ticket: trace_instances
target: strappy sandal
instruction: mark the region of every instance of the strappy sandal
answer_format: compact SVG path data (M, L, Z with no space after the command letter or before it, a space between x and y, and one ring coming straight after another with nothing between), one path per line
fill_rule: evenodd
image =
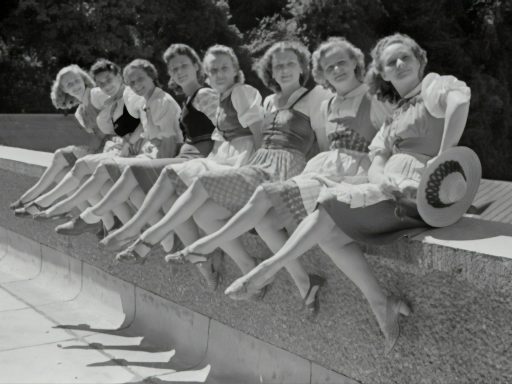
M115 262L121 262L129 264L136 264L143 265L147 259L147 255L143 256L138 254L136 250L137 245L142 244L149 248L153 247L153 244L144 241L139 238L139 239L126 249L123 251L118 253L115 257Z
M216 291L216 290L222 282L223 277L221 273L217 270L215 268L212 262L209 269L208 267L208 275L207 277L203 276L205 283L207 288L212 292Z
M208 261L210 259L206 255L190 251L186 247L182 250L165 256L165 260L167 263L179 265L190 264L198 264L203 263Z
M15 210L21 208L23 208L25 205L26 204L22 202L21 199L19 199L14 202L10 204L9 208L11 209L9 210Z
M309 280L309 287L307 292L303 300L303 304L306 309L311 316L316 316L318 313L320 305L319 297L319 293L320 289L324 286L326 282L325 278L319 275L313 274L308 274ZM310 301L312 294L314 297L312 301ZM315 291L314 288L318 288Z
M36 215L41 213L45 210L47 209L34 202L28 204L14 210L14 212L15 216L20 217L32 217L32 218Z

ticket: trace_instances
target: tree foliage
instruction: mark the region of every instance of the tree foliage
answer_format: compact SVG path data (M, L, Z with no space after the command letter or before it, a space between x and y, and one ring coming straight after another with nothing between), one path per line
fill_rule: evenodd
M232 46L238 54L248 82L267 92L251 70L252 64L273 42L284 39L299 39L313 49L328 36L344 36L367 53L379 37L398 31L409 34L427 50L429 61L427 70L445 74L452 74L468 83L472 90L470 115L462 143L476 150L482 160L485 177L512 180L512 152L508 150L512 144L512 13L512 0L265 0L249 2L241 0L125 0L122 4L106 0L3 0L0 19L0 112L52 112L48 95L51 82L59 68L70 63L76 63L87 68L99 57L107 57L122 65L137 57L147 58L156 64L161 73L161 82L165 84L167 79L161 56L165 48L173 42L189 43L201 53L211 44L220 43Z

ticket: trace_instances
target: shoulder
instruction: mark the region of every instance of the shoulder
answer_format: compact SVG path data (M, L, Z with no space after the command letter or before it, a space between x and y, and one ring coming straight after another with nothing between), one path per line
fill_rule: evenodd
M123 100L126 107L130 114L134 116L138 117L140 111L145 106L145 101L143 97L136 94L128 87L126 87L123 93Z
M248 99L250 100L258 97L262 98L258 90L254 87L250 85L246 84L236 84L233 88L231 94L231 98L233 101L238 98Z
M426 75L422 81L421 92L423 96L427 96L432 93L437 94L444 93L455 90L465 93L469 93L470 89L464 81L458 79L454 76L450 75L444 75L442 76L436 73L430 73Z
M318 110L324 101L332 99L335 95L334 93L320 85L318 85L307 91L308 92L298 103L304 104L308 105L310 110L315 111L313 110Z
M205 87L198 90L194 98L194 101L199 103L208 102L212 100L218 100L219 98L219 94L214 90L210 88Z
M104 107L105 103L109 98L109 96L102 91L99 87L95 87L91 89L90 90L90 100L93 106L98 109L102 109Z
M158 110L161 111L166 111L170 109L180 110L179 106L175 99L168 93L157 87L155 90L155 95L151 99L149 104L154 113Z

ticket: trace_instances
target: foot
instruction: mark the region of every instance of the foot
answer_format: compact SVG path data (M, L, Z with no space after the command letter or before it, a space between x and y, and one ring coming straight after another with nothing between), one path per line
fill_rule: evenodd
M93 233L97 233L102 227L101 221L96 223L91 224L87 223L79 216L72 220L60 225L55 228L55 230L58 234L67 235L79 235L88 232Z
M376 306L377 311L373 308L375 313L381 330L385 337L385 355L389 354L393 349L397 341L400 334L399 319L400 315L408 316L411 312L409 306L402 300L395 296L387 296L385 305Z
M120 238L117 234L117 230L103 238L99 243L99 248L107 249L113 251L118 251L125 247L130 243L134 241L138 238L138 235L131 236L126 238Z
M178 264L182 265L187 263L196 264L203 263L209 260L208 259L207 255L201 254L187 250L189 248L185 248L182 250L165 256L165 260L167 263Z
M20 217L32 217L37 214L39 214L45 210L46 208L42 207L36 203L32 203L27 205L26 205L16 209L14 211L15 216Z
M115 257L115 261L133 264L144 264L147 258L147 255L151 249L153 245L143 241L142 239L138 238L137 240L124 250L118 253ZM139 246L143 246L149 249L145 254L141 254L138 250Z
M314 274L309 274L309 287L306 295L303 300L305 308L311 316L316 316L318 313L320 304L319 297L319 292L323 285L325 284L326 280L324 277Z
M14 202L10 204L9 208L12 210L17 210L15 209L23 208L24 204L21 200L22 199L19 199Z
M201 274L204 278L205 284L209 291L213 292L217 289L220 284L222 280L222 276L220 272L219 271L215 269L214 265L211 262L204 266L206 268L201 268Z

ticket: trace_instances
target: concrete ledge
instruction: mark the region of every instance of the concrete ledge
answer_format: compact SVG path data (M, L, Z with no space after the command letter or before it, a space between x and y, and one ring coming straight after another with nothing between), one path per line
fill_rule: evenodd
M0 181L6 190L0 201L0 225L44 245L60 251L154 294L235 330L287 351L310 363L310 382L343 383L351 379L363 383L423 383L512 382L512 351L510 347L512 340L512 306L510 276L512 261L502 245L511 238L510 226L469 218L451 229L451 237L441 231L427 233L421 238L400 242L391 247L369 249L369 260L378 278L389 291L407 297L414 310L413 316L402 320L402 336L392 356L383 356L383 341L374 318L361 294L319 250L313 250L305 255L304 262L308 270L323 274L328 278L328 286L322 291L321 312L315 321L305 320L296 288L285 273L280 273L264 301L252 303L234 302L224 297L221 292L212 294L202 289L199 277L193 269L183 269L170 281L167 267L158 253L152 255L143 268L112 264L112 255L97 249L95 237L91 236L72 238L58 237L53 233L54 222L44 223L14 218L7 205L33 183L35 179L0 170ZM256 237L247 236L242 239L253 254L265 257L269 252ZM240 274L237 269L227 258L224 262L224 287Z

